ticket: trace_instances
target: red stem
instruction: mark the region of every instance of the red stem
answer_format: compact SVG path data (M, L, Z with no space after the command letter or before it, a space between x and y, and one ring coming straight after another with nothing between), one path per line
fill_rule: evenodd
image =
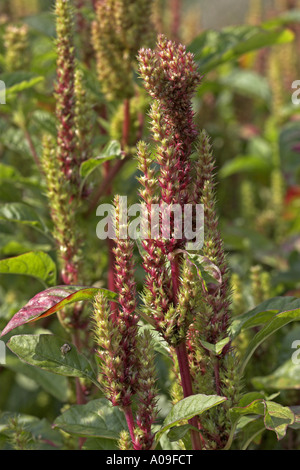
M171 28L171 32L172 38L175 42L179 40L179 33L181 17L181 0L171 0L172 21Z
M132 411L131 406L128 406L123 409L125 416L127 422L128 428L133 445L134 447L135 442L135 438L134 431L135 425Z
M192 382L190 372L189 364L185 342L183 342L175 348L177 356L179 367L180 374L184 397L185 398L193 395ZM194 430L191 430L191 437L193 450L200 450L202 449L200 433ZM195 428L199 429L198 418L195 416L189 420L189 424Z
M124 165L128 160L130 156L127 156L121 160L118 160L118 161L110 170L107 176L102 183L91 202L89 207L86 213L86 216L89 216L96 208L98 204L100 198L106 193L112 182L115 177Z
M130 127L130 101L128 98L124 100L124 118L123 125L122 144L124 150L128 145L129 141Z

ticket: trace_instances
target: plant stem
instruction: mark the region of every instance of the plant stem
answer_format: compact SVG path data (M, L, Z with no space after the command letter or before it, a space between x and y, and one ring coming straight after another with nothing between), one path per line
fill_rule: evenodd
M135 439L134 431L135 425L132 412L131 406L128 406L124 408L123 409L125 416L127 422L128 428L133 445L134 447Z
M99 199L106 193L112 182L115 177L124 165L128 160L129 159L129 155L126 156L126 157L121 160L118 160L116 164L111 168L107 176L102 183L91 202L89 207L86 213L86 216L89 216L96 208L98 204Z
M36 164L38 168L41 172L42 174L41 164L36 150L30 134L26 128L24 130L24 134L29 146L31 153Z
M178 41L179 39L179 33L181 17L181 0L171 0L171 6L170 4L172 14L171 35L174 41Z
M124 102L124 118L123 125L122 144L124 150L128 145L129 141L130 125L130 101L129 99L125 99Z
M193 395L192 384L188 359L186 347L186 343L183 342L175 348L177 356L182 385L184 397L185 398ZM191 438L192 442L193 450L201 450L202 448L200 436L200 433L194 430L191 430ZM189 424L198 429L199 428L198 423L198 418L195 416L189 420Z
M76 396L76 403L79 405L85 404L86 402L82 386L78 377L75 378ZM75 331L72 336L72 341L78 350L80 351L80 344L79 335L78 331ZM78 442L79 449L81 449L83 445L87 438L79 437Z

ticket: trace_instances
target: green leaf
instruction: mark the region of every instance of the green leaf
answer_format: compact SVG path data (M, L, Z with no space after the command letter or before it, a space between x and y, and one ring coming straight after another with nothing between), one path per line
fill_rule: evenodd
M267 300L263 302L257 306L253 309L243 314L236 317L233 321L230 328L231 337L234 338L243 330L254 327L263 325L271 320L278 314L292 311L300 309L300 299L295 297L287 296L279 296Z
M45 79L43 76L37 76L30 72L16 71L18 72L7 73L1 74L1 80L5 82L6 88L6 98L11 97L17 93L27 90L33 87Z
M208 343L209 342L203 341L200 337L200 341L203 348L204 348L212 353L217 356L221 354L224 348L230 341L230 337L227 337L222 340L214 344Z
M119 141L110 141L105 147L101 153L98 157L89 159L82 163L80 170L80 175L82 179L86 179L94 170L105 162L116 158L121 156L121 147Z
M185 424L185 425L178 426L174 426L168 433L168 438L170 441L171 442L175 442L181 439L183 439L190 430L193 429L198 431L198 430L189 424Z
M82 447L82 450L119 450L119 447L117 441L112 439L98 438L88 438L84 443Z
M197 64L201 73L206 73L227 62L232 61L247 53L266 47L278 44L289 43L294 39L294 34L289 29L283 30L246 25L234 26L227 27L219 31L213 30L207 30L194 39L188 48L190 52L194 53Z
M33 79L37 78L34 73L26 71L16 71L14 72L9 72L1 74L1 80L5 82L6 87L6 91L9 90L14 89L12 88L17 87L22 83L31 81Z
M10 127L7 131L6 133L2 134L1 133L0 140L3 144L3 145L14 152L28 156L30 155L30 150L28 144L25 139L24 134L20 129L16 129L12 127Z
M56 125L55 118L52 113L44 110L38 109L37 110L33 112L31 117L34 123L43 131L45 131L54 136L56 136Z
M247 155L243 156L238 156L224 164L219 173L221 178L225 178L237 173L260 173L264 172L265 173L270 171L271 166L271 162L266 159L259 157L255 155Z
M113 140L109 142L108 142L101 154L101 156L105 157L109 157L120 156L122 152L120 143L118 141L114 140Z
M220 77L220 84L231 90L244 96L257 98L269 103L272 97L271 90L268 82L266 78L250 70L245 70L237 69L239 70L234 70L230 73Z
M114 155L109 157L104 156L100 156L93 158L91 158L83 162L80 167L80 174L81 178L86 179L94 170L100 166L105 162L113 159L117 157Z
M55 18L54 13L46 11L48 12L43 12L36 15L31 16L27 16L22 20L29 25L31 29L38 33L39 38L40 34L51 37L54 37L56 32L55 23Z
M35 227L40 230L45 230L45 226L39 216L33 208L26 204L22 203L7 203L2 205L0 209L0 220L6 220L12 222L16 222L28 225Z
M45 370L40 369L23 363L15 356L11 354L6 354L6 360L5 367L17 373L22 374L29 378L33 380L48 393L53 396L57 399L62 402L66 402L68 398L68 383L67 378L62 376L56 375Z
M0 179L8 179L8 180L12 179L14 180L20 178L21 176L20 174L15 167L1 163L0 164Z
M85 437L96 437L108 439L119 439L120 432L125 429L128 429L124 414L117 407L113 407L108 400L104 398L93 400L84 405L76 405L72 406L54 421L55 426L70 434Z
M156 439L159 440L162 434L171 428L177 425L180 421L184 420L188 420L197 415L200 415L204 412L222 403L227 400L226 397L223 397L215 395L211 395L197 394L198 395L193 395L183 399L176 403L172 408L170 412L165 419L162 427L156 435Z
M264 415L264 400L259 398L243 406L240 402L240 406L234 407L230 409L230 414L231 420L234 424L235 423L239 420L241 416L246 415Z
M139 324L138 334L143 335L145 331L146 330L150 332L152 340L154 350L160 353L169 359L170 359L170 349L168 345L165 340L164 340L160 334L151 324L147 323L148 324Z
M237 433L243 432L243 437L241 441L241 445L240 446L241 450L246 450L251 443L256 439L260 437L265 430L265 426L264 421L262 417L252 417L247 419L247 417L242 417L236 430Z
M14 257L0 260L0 274L12 274L25 275L33 277L43 282L43 284L50 285L54 285L56 281L56 277L57 273L56 269L56 265L50 256L43 252L30 252Z
M220 286L222 282L222 278L220 270L214 263L206 257L195 253L187 252L189 251L177 250L182 252L187 255L189 261L196 267L197 273L202 283L203 289L207 291L208 287L208 284L212 284L218 286Z
M28 88L32 88L39 83L43 81L44 81L44 77L40 76L33 78L30 80L21 82L11 87L6 90L6 97L8 98L11 96L16 95L14 94L30 89Z
M269 389L282 390L289 390L293 389L296 390L300 389L300 365L293 362L291 358L285 362L272 373L266 376L260 377L255 377L251 379L251 381L255 388L269 390Z
M85 356L78 352L74 345L68 343L71 348L69 352L63 354L61 348L66 342L63 338L49 334L43 334L39 335L19 335L11 337L6 346L23 361L31 365L56 374L71 377L80 377L91 380L95 385L100 386L97 380L97 376L90 363Z
M106 289L80 286L66 286L62 285L47 289L39 293L30 300L22 309L17 312L3 330L1 336L6 334L13 329L26 323L38 320L57 312L66 306L76 302L83 301L92 300L96 294L100 291L110 300L116 300L117 294Z
M264 420L265 425L266 429L271 430L275 432L279 441L281 439L285 436L288 425L289 426L295 423L295 416L289 407L281 405L275 402L270 401L266 401L266 406Z
M299 308L294 310L281 312L276 314L273 319L262 328L254 337L249 344L242 360L241 367L241 372L242 374L246 366L254 352L260 344L281 328L291 322L300 320L300 305Z
M293 23L299 23L300 21L300 10L298 9L292 9L294 10L289 10L284 12L284 13L264 22L263 24L265 28L272 28L275 26L291 25Z
M296 429L296 430L300 429L300 407L299 405L295 405L290 407L291 411L294 413L295 417L295 422L290 426L292 429Z
M245 255L251 253L255 260L260 263L265 263L269 266L273 267L277 266L277 258L275 248L273 241L250 227L249 224L243 226L232 223L229 227L228 223L224 226L222 231L224 240L227 250L239 251L243 251Z
M264 420L264 425L267 430L273 431L276 433L278 440L282 439L286 433L287 427L293 425L295 421L295 415L290 408L269 400L258 399L245 406L234 407L230 411L232 422L237 422L241 416L248 415L254 415L263 416Z

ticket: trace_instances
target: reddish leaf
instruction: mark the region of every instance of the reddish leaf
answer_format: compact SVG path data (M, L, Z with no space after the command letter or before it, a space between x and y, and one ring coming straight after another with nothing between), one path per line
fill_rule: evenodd
M50 315L60 310L67 305L76 302L93 299L97 292L101 291L106 294L108 299L115 300L117 294L111 291L104 289L80 286L55 286L57 287L47 289L39 293L30 300L22 309L17 312L2 331L1 336L6 334L13 329L26 323L35 321L39 319Z

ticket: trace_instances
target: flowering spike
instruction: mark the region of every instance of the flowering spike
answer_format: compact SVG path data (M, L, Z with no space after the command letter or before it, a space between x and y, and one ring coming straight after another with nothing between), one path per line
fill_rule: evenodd
M128 431L123 430L120 432L120 436L118 442L118 448L121 450L133 450L132 442L129 434Z
M76 140L78 165L79 165L91 157L92 125L92 107L88 96L84 86L84 79L83 74L80 70L76 69L75 74L74 88L75 98L74 123L76 136Z
M102 86L102 89L109 100L131 98L134 93L134 89L132 75L137 51L137 45L147 45L152 42L154 28L153 30L151 19L152 0L145 0L98 0L96 4L96 18L92 26L92 43L95 50L98 76Z
M14 72L25 69L27 65L28 51L28 26L24 24L20 26L16 25L10 25L6 26L4 35L5 57L5 67L7 72Z
M268 272L264 271L260 265L251 266L250 273L251 289L254 302L254 305L258 305L265 300L271 297L270 276Z
M95 298L94 311L96 341L99 347L99 355L101 362L102 374L106 383L107 396L114 406L119 406L126 410L131 405L133 396L136 390L136 384L138 372L138 360L136 352L138 316L135 312L136 306L136 292L133 263L133 244L131 240L119 238L124 226L120 216L121 207L119 197L115 197L115 230L116 236L114 252L115 256L116 284L116 290L119 294L118 299L120 306L115 310L110 311L107 301L100 294ZM100 350L105 349L103 354Z
M97 351L101 362L99 382L103 385L107 397L115 407L123 404L126 394L126 389L124 389L124 374L121 355L124 353L120 348L122 338L118 327L113 320L107 300L101 292L95 296L94 303L93 317L94 323L94 334L97 347Z
M77 182L77 166L78 164L76 152L76 142L74 121L75 109L75 94L74 90L75 70L75 54L73 40L73 18L69 0L56 0L56 9L55 7L57 36L56 42L57 52L57 77L55 87L56 106L57 128L57 157L60 161L62 165L62 169L67 179L75 183Z
M58 246L61 260L61 272L62 278L65 284L78 284L80 281L79 277L81 261L81 243L75 218L76 214L75 208L76 202L70 196L71 192L70 183L66 178L62 170L62 163L57 158L56 154L55 143L51 137L45 136L43 140L43 150L42 164L46 178L47 190L47 195L49 200L52 220L54 227L53 234Z
M239 315L246 311L246 302L242 286L242 282L239 274L235 273L232 273L230 281L231 290L232 294L232 310L234 315Z
M228 423L227 415L229 407L238 400L239 392L239 377L235 377L235 380L230 382L228 378L234 375L237 365L235 357L230 350L231 346L229 341L220 354L212 358L204 349L201 340L211 344L215 344L229 336L230 304L230 295L229 276L223 244L218 227L218 220L215 208L215 192L213 172L214 162L209 139L206 133L202 131L198 145L199 157L196 174L202 178L201 202L204 206L205 228L205 237L202 254L218 267L221 277L221 283L219 287L202 292L201 309L195 318L195 322L190 345L193 357L198 359L198 393L214 393L228 397L228 402L218 410L210 412L207 419L202 420L203 435L208 444L214 446L217 441L219 448L225 447L231 429L224 423Z
M151 429L156 417L157 411L156 409L157 401L156 376L152 341L151 334L146 330L144 334L139 336L138 347L140 362L139 373L137 383L137 401L138 405L136 421L137 425L135 432L135 450L150 450L153 444L154 439L154 435Z
M186 156L191 150L191 145L197 135L193 119L191 100L197 86L200 82L201 78L197 70L193 55L186 51L185 46L170 41L163 35L158 36L157 48L153 51L149 49L141 49L139 54L140 74L144 81L145 87L153 99L158 101L163 116L163 120L169 135L173 135L175 148L177 144L181 145L181 153Z
M168 40L163 35L159 35L156 50L141 49L139 53L139 70L147 91L154 100L151 107L150 115L153 139L156 143L156 150L154 159L147 155L145 145L140 143L138 149L139 164L143 175L140 179L143 189L140 194L148 207L148 218L151 223L150 205L157 201L161 210L165 202L168 206L177 205L182 209L185 203L189 202L189 186L191 179L191 164L190 157L196 134L191 103L191 98L200 80L192 55L186 51L185 47ZM171 254L178 248L183 248L185 240L175 237L176 227L173 222L174 218L170 218L170 239L163 238L146 240L142 242L146 253L144 259L144 267L147 273L144 299L147 310L153 314L158 330L162 331L168 342L180 341L185 337L186 328L181 328L185 321L178 321L176 307L180 270L177 266L177 259ZM168 272L165 258L168 253L173 265L172 274ZM156 176L151 166L153 161L159 164L159 172ZM159 186L154 182L157 177Z

